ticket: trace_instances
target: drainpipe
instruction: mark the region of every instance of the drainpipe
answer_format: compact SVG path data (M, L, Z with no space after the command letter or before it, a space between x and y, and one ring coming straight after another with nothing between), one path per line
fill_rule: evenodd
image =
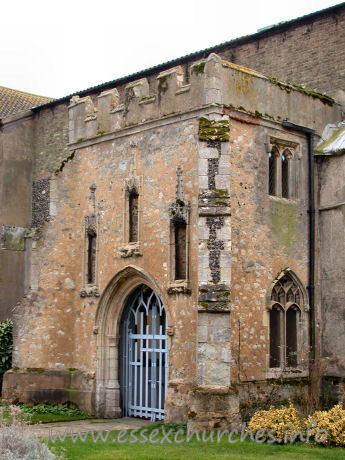
M314 180L314 164L313 151L314 135L315 131L313 129L292 123L285 118L282 123L283 128L284 128L300 132L306 134L308 141L308 155L309 189L309 207L308 211L309 217L309 284L308 289L309 293L310 313L310 338L311 362L314 362L315 358L315 348L316 344L315 335L315 302L314 298L315 280L315 203Z

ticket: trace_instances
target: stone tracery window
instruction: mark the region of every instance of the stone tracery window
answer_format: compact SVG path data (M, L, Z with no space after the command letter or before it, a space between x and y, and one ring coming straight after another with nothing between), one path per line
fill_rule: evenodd
M268 156L268 191L269 195L290 199L297 196L297 182L298 172L297 168L298 164L297 159L300 158L296 155L298 144L290 141L274 138L276 137L270 137L270 146Z
M301 317L303 313L303 296L300 287L289 273L285 273L274 285L271 294L270 317L269 321L270 331L270 345L269 368L291 368L299 366L300 362L300 354L302 338L302 324Z

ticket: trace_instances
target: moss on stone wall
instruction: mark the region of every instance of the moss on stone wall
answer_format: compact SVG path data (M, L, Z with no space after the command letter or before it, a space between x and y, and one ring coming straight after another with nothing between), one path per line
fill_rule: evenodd
M204 72L206 61L201 61L201 62L193 64L191 68L191 72L196 75L199 75L204 73Z
M199 120L199 140L204 141L213 141L224 142L229 141L229 120L210 120L202 116Z
M55 175L62 171L66 163L74 158L75 152L76 151L72 151L69 156L66 157L61 163L60 167L55 171Z
M295 246L296 240L297 207L297 204L293 203L272 200L270 203L270 213L271 227L272 231L278 242L281 246L285 246L287 249L291 249Z
M319 93L315 91L308 90L304 88L301 86L294 84L289 84L283 83L278 80L275 78L268 76L265 77L281 89L286 91L290 93L292 89L296 90L314 98L314 99L318 99L325 104L329 105L330 106L334 106L335 102L334 99L324 94Z

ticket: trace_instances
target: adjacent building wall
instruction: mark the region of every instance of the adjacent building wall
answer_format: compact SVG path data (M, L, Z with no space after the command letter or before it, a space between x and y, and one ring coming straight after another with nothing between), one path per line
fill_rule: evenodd
M230 61L256 70L285 82L295 83L311 90L325 93L331 96L336 97L339 90L345 91L345 52L344 48L345 32L345 5L341 4L314 15L310 15L295 21L291 21L242 39L236 40L219 53Z
M345 189L344 185L345 169L344 153L320 156L318 160L319 180L319 236L320 260L320 299L321 311L319 327L321 332L321 345L322 371L325 378L325 397L330 400L344 397L345 361L345 297L344 289L345 283L345 271L344 267L345 255Z
M33 146L33 123L30 113L8 119L5 125L0 126L0 215L1 237L0 260L0 321L12 316L12 310L15 304L22 298L25 288L25 232L30 227L31 213L32 152Z

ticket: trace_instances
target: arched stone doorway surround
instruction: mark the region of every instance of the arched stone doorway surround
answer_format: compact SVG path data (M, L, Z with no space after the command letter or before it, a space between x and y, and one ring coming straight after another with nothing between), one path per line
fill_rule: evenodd
M95 407L97 416L108 418L116 418L122 416L120 396L121 391L119 369L119 358L121 326L121 320L124 309L126 307L128 298L137 287L144 284L153 290L160 298L165 308L165 312L167 316L167 323L171 324L170 314L168 304L163 293L152 276L142 269L134 266L127 266L115 275L104 290L101 296L96 314L94 332L97 336L97 358Z

